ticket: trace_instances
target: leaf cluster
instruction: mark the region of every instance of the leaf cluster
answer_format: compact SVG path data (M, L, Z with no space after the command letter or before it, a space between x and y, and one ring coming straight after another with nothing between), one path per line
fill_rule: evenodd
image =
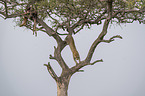
M108 18L108 13L107 0L5 0L0 0L0 16L4 18L15 18L19 25L22 21L23 17L21 14L25 13L26 8L28 5L32 5L35 11L36 10L38 14L38 17L43 20L47 19L49 23L50 21L51 23L51 28L53 28L57 33L58 29L62 29L70 33L74 33L75 34L81 30L85 27L89 28L92 26L91 25L95 24L99 25L103 23L101 22L107 18ZM145 1L143 0L114 0L114 2L112 4L112 23L114 22L118 24L123 23L131 23L135 21L139 21L139 23L143 23L145 19L145 11L144 13L145 7ZM29 20L29 25L31 25L27 27L32 28L32 23L34 21ZM20 17L20 19L18 19L15 17Z

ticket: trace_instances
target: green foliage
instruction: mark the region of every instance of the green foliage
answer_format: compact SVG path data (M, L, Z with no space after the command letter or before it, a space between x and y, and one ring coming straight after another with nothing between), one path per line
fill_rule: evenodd
M85 27L89 28L92 26L90 25L96 24L98 25L102 23L102 21L106 19L108 15L108 13L107 2L104 0L7 0L7 14L23 14L25 11L28 4L32 5L34 10L36 10L38 14L38 17L42 19L43 20L48 20L48 22L51 22L51 27L57 31L59 29L68 30L68 28L73 28L74 30L74 32L78 32ZM131 23L135 21L139 21L139 23L143 23L144 21L145 16L145 12L141 10L145 10L145 0L114 0L113 4L112 13L113 14L117 14L112 17L112 23L115 22L120 24L121 23ZM4 3L1 3L2 6L0 6L0 12L6 11L5 9L6 7ZM29 22L33 22L34 21L29 20ZM19 22L21 22L20 18L19 20L18 18ZM22 16L20 16L21 18L22 20ZM29 27L31 28L32 25ZM32 24L33 24L34 23L29 23Z
M82 26L78 26L75 28L79 30L78 31L85 26L87 26L87 28L91 28L89 27L93 24L101 24L102 20L106 18L107 14L107 12L104 15L103 12L107 11L107 3L105 1L103 2L95 0L49 0L49 14L50 20L48 21L51 21L53 27L56 27L56 29L58 29L57 27L64 26L62 27L66 29L68 29L67 28L66 24L69 23L69 26L73 26L74 25L82 19L88 21L90 22L80 25ZM115 0L113 3L113 9L114 13L121 10L142 10L143 6L145 6L144 2L145 2L144 0ZM144 18L144 14L140 14L140 13L136 11L131 11L133 12L129 12L123 13L125 12L120 13L115 17L117 18L112 18L112 22L123 23L131 23L134 21L138 20L140 24L141 23L142 23ZM101 21L95 22L95 20L97 21L98 19L99 17Z
M98 8L102 6L97 4L99 3L95 1L97 0L88 0L90 1L86 0L50 0L49 3L49 16L51 19L53 27L57 27L64 26L62 27L66 28L65 24L68 23L69 23L70 26L72 26L81 19L83 19L88 18L93 20L93 19L98 17L97 15L102 13L98 13L100 12L105 9L102 9L104 8L100 9ZM90 28L90 24L84 24L89 28ZM83 26L79 26L77 27L78 29L85 25L81 25ZM99 6L96 6L97 5ZM98 9L100 10L97 10Z

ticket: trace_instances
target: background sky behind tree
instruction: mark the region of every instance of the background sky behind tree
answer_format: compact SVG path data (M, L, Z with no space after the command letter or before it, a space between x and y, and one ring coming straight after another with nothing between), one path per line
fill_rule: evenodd
M145 25L143 25L136 23L119 26L113 25L110 26L106 39L112 36L117 35L121 35L123 38L123 40L119 39L115 39L115 41L109 44L105 43L101 43L96 50L92 61L98 59L102 59L105 61L102 63L97 63L96 65L83 68L85 72L79 73L74 74L70 82L69 88L68 90L69 96L145 96L145 50L145 30L144 32ZM43 64L47 64L47 62L51 62L51 64L55 71L60 74L61 69L58 64L54 61L49 59L49 55L53 53L54 47L56 44L54 40L43 32L38 32L38 36L36 37L32 35L32 31L28 30L23 27L14 27L15 23L10 19L6 20L0 19L0 96L56 96L56 83L49 74L46 68ZM93 26L90 30L86 29L82 30L81 32L74 36L76 42L76 46L80 54L82 60L84 59L92 43L101 31L102 26ZM74 63L70 49L67 47L63 52L63 56L66 62L69 63L69 66L72 66Z

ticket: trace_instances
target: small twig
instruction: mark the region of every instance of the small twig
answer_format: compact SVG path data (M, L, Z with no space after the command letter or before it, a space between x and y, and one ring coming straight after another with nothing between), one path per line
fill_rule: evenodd
M114 39L114 38L118 38L123 39L120 35L117 35L112 37L108 40L102 40L102 42L109 43L115 40Z
M84 70L79 70L76 72L84 72Z
M8 14L8 9L7 4L7 0L5 0L4 4L5 2L5 4L6 16L7 18Z
M42 27L36 29L39 31L40 29L40 31L45 32L47 31L42 29L44 28Z
M82 30L83 29L85 24L84 24L80 27L82 28L80 28L75 32L73 33L75 34Z
M49 59L55 59L56 61L56 58L50 54L49 57L50 55Z
M94 65L94 64L99 62L103 62L103 59L99 60L97 60L92 63L88 64L90 65Z
M49 64L44 64L44 66L46 66L48 70L48 71L55 81L59 80L58 79L58 77L52 68L50 64L50 62L47 63Z
M55 45L54 47L55 51L57 49Z

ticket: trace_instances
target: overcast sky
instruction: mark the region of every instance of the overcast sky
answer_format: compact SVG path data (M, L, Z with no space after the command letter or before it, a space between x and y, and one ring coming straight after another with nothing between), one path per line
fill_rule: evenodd
M85 72L81 73L77 73L72 76L70 83L68 92L69 96L145 96L145 25L143 25L136 23L119 26L114 25L110 25L107 36L104 38L108 39L112 36L117 35L121 35L124 39L117 39L113 42L108 44L104 43L101 43L96 50L93 57L92 62L98 59L102 59L105 61L102 63L97 63L96 65L90 66L83 68ZM38 36L36 38L32 33L32 32L24 27L15 27L15 23L10 19L6 20L0 19L0 96L56 96L57 92L56 88L56 84L49 74L46 68L43 64L50 62L55 71L60 75L61 69L56 61L49 60L49 55L53 53L54 49L53 49L56 43L53 39L46 34L42 32L38 32ZM76 42L76 46L80 54L82 61L86 56L88 51L92 43L97 37L101 30L102 26L94 26L89 30L85 29L79 33L74 37ZM72 59L72 55L68 46L63 50L62 54L65 60L70 67L73 66L74 62Z

